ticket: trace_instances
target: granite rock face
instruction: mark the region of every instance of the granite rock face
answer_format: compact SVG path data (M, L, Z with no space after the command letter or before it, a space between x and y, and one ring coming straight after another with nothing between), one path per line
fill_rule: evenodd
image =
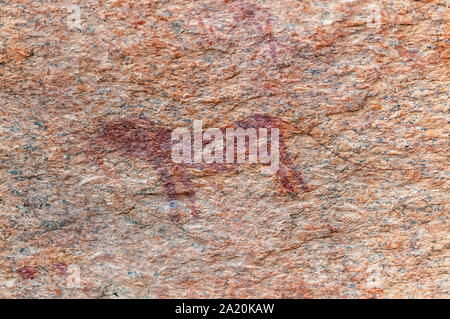
M371 1L219 0L191 1L177 0L105 1L101 0L43 1L0 1L0 298L174 298L250 298L428 298L449 296L449 77L449 10L447 1ZM195 120L202 120L204 127L222 127L270 117L274 120L259 122L283 128L283 169L279 176L261 174L259 165L243 164L232 167L176 166L165 161L167 134L177 127L192 128Z

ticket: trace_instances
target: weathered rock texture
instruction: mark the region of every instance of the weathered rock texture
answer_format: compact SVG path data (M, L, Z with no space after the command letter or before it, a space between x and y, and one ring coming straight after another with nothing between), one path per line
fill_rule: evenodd
M179 0L105 1L101 0L45 1L0 1L0 297L100 298L235 297L335 298L448 297L449 291L449 170L449 15L447 1L375 1L217 0L191 1ZM305 184L290 188L280 177L261 175L258 165L242 165L230 170L208 170L201 167L181 168L192 186L175 181L171 192L162 168L150 159L160 140L145 141L157 128L166 131L203 119L204 127L223 127L258 115L271 116L287 124L284 141L291 164L287 179L301 176ZM177 218L171 218L173 198L177 199ZM198 217L190 211L192 202L198 208ZM128 123L120 128L113 123Z

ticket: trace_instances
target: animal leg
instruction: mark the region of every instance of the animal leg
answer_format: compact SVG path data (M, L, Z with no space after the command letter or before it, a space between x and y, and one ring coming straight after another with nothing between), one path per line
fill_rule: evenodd
M169 218L172 222L177 223L179 220L179 216L177 208L178 203L177 201L177 197L175 185L172 180L171 175L167 168L163 167L159 167L157 170L159 176L162 183L164 187L169 200L170 211L169 214Z
M187 194L191 211L193 217L198 218L199 216L199 211L196 204L195 195L194 184L193 186L192 182L187 175L184 167L177 166L173 171L174 171L174 176L176 176L181 181L183 185L186 190L185 193Z
M287 152L284 144L282 140L280 142L280 167L277 173L279 176L282 184L286 191L291 192L296 192L296 186L299 186L303 192L309 192L313 190L306 184L303 178L300 170L294 163L290 157Z

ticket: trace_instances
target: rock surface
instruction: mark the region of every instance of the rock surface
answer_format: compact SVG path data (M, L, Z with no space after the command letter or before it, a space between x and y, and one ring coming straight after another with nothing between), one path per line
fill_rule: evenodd
M0 298L174 298L250 298L428 298L449 296L449 104L449 14L447 1L375 1L215 0L193 1L177 0L105 1L101 0L43 1L0 1ZM190 189L176 182L171 194L163 169L150 160L160 140L152 139L152 148L143 142L154 126L169 131L177 127L192 127L194 120L202 120L205 127L223 127L259 114L268 115L287 123L284 141L286 152L296 169L287 175L301 174L306 186L289 189L280 178L261 174L258 165L243 164L231 170L208 170L200 167L182 168L192 184ZM111 131L115 144L100 138L110 123L132 123ZM172 196L176 197L178 220L170 219ZM198 207L198 217L191 213L192 202Z

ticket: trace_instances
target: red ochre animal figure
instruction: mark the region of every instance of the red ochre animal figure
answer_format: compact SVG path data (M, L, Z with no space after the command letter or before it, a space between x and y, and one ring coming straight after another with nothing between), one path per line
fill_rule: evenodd
M177 202L183 195L188 197L190 209L193 217L197 218L201 215L196 204L194 186L187 173L187 168L195 168L208 172L219 172L234 171L241 164L217 163L208 164L204 163L173 163L172 158L172 148L175 143L171 140L172 130L161 126L145 118L136 119L121 119L99 124L94 135L90 137L89 153L99 166L110 174L114 173L104 165L104 156L109 152L119 152L125 156L131 158L139 159L147 163L157 172L159 179L163 185L169 200L171 221L176 222L180 219L177 209ZM279 166L276 174L279 178L282 185L282 191L292 193L299 192L298 187L304 192L310 192L311 188L307 186L300 171L288 154L285 146L283 133L288 127L292 130L293 126L286 122L275 117L263 115L254 115L221 128L222 133L227 128L265 128L270 129L279 128ZM177 190L176 185L183 185L184 190Z

